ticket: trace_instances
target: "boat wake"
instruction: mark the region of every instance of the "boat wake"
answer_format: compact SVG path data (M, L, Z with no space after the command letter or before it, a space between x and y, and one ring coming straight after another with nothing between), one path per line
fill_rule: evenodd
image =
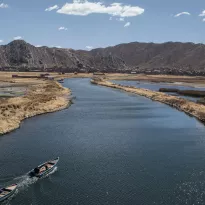
M42 179L47 177L51 175L57 171L58 167L55 167L53 170L43 177L42 178Z
M10 198L5 201L0 204L2 205L10 205L10 201L20 192L28 188L33 184L34 184L40 179L36 177L32 177L32 179L29 175L28 177L28 173L22 176L16 177L15 177L10 184L15 183L17 184L17 189L14 194L14 195L10 197ZM57 171L58 168L56 166L53 170L43 177L42 178L42 179L48 177Z
M17 187L19 191L29 187L30 185L36 183L38 180L39 179L35 177L31 178L29 176L25 175L26 176L22 176L19 182L17 182L18 186Z
M19 181L17 182L18 186L18 190L20 191L27 188L31 185L35 183L40 179L36 177L33 177L31 178L27 175L23 175L25 176L21 176L14 179L18 179ZM42 178L42 179L47 177L51 175L57 171L57 167L55 167L52 171L43 177Z

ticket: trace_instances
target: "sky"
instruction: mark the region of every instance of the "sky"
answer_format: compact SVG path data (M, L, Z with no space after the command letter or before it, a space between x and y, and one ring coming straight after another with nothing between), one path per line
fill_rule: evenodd
M51 47L58 47L78 49L89 49L101 47L113 46L121 43L136 42L151 42L160 43L170 41L190 42L199 43L205 43L205 0L125 0L47 0L37 0L33 1L25 0L0 0L0 44L4 45L15 39L22 39L36 46L41 46L45 45Z

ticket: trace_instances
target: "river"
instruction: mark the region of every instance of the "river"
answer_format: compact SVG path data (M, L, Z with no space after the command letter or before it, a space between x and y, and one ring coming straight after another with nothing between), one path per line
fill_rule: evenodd
M68 109L58 112L34 117L24 121L21 128L0 138L0 186L15 182L19 183L18 193L10 200L3 204L18 205L100 205L163 205L205 204L205 127L195 119L166 105L138 96L109 88L97 86L90 84L88 79L69 79L64 81L64 86L71 88L73 94L76 98L74 104ZM60 159L57 170L46 178L38 180L30 180L24 175L38 164L58 156Z
M142 81L120 80L114 80L111 82L118 84L132 86L134 86L138 88L143 88L155 91L159 91L160 88L167 88L183 90L192 90L205 91L205 88L203 87L194 88L194 87L182 85L171 83L154 83L146 81ZM194 97L181 95L177 93L168 92L164 92L169 95L178 96L182 98L187 99L191 101L195 102L201 98L199 97Z

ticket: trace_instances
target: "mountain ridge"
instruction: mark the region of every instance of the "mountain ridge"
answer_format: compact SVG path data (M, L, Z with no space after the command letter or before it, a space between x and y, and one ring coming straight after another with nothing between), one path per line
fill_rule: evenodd
M0 70L9 70L30 71L34 70L45 71L84 72L93 72L97 71L106 72L120 72L127 73L134 72L138 73L167 74L171 74L180 75L184 74L189 75L205 75L205 44L197 44L190 42L185 43L177 42L153 43L146 43L136 42L124 43L114 46L103 48L97 48L89 51L83 50L78 50L63 48L55 48L57 47L50 48L46 46L36 47L22 40L15 40L6 45L0 46Z

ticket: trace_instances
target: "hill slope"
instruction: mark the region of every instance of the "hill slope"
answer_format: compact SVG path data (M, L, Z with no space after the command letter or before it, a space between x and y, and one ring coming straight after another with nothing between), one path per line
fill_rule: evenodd
M91 51L92 55L99 55L104 56L111 55L115 55L122 59L128 67L132 67L132 69L138 72L142 71L143 72L148 72L177 74L181 74L185 73L190 75L199 73L201 74L205 74L205 45L201 44L172 42L162 43L164 44L145 43L141 43L135 42L134 43L122 44L112 47L101 49L95 49Z
M122 44L111 47L94 49L90 51L67 49L60 48L36 47L22 40L17 40L7 44L9 45L0 46L0 69L3 70L15 69L24 71L27 70L49 70L73 72L74 71L87 71L94 72L92 71L113 72L129 72L134 71L138 73L174 74L205 75L205 45L202 44L171 42L161 44L147 43L141 43L135 42L126 44Z

